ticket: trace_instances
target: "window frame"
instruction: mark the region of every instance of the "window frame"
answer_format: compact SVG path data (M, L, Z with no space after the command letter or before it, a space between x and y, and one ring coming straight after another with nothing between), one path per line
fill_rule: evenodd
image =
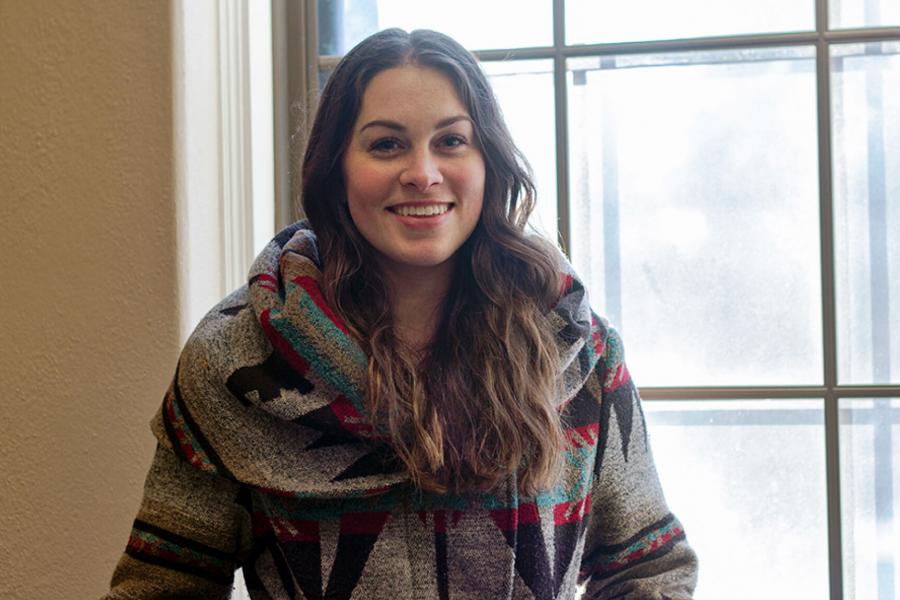
M575 45L565 44L565 0L552 0L553 46L472 50L480 61L552 59L555 108L557 196L560 247L568 254L571 230L569 175L568 102L566 60L573 57L625 55L680 51L740 49L779 46L806 46L815 47L818 151L819 219L822 308L823 384L799 386L758 386L640 387L641 397L650 402L689 400L764 400L817 399L823 400L826 473L829 587L831 600L844 598L844 585L840 466L840 400L859 398L900 398L900 384L868 385L838 383L838 364L832 142L831 87L831 47L841 44L900 40L900 26L828 29L829 0L815 0L815 30L794 32ZM320 70L334 67L340 56L318 56L317 0L272 0L273 8L276 96L276 175L277 225L282 227L298 216L291 207L290 198L299 197L298 185L292 185L288 165L300 165L299 156L291 156L291 139L302 137L312 123L310 117L314 112Z

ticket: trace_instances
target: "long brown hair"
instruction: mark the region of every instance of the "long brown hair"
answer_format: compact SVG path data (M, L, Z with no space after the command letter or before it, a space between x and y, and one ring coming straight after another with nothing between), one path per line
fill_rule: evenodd
M529 494L552 485L560 465L563 437L556 406L559 381L558 352L552 329L545 315L559 292L559 268L551 245L523 232L534 205L535 192L530 167L513 143L487 79L474 57L453 39L433 31L388 29L365 39L343 58L325 85L306 147L302 171L302 204L317 236L323 257L323 292L328 302L343 317L369 357L367 400L374 416L385 421L395 451L406 466L414 483L424 490L441 493L493 489L510 474L517 473L520 490ZM388 294L370 245L355 228L347 208L342 171L343 158L367 83L380 71L410 63L435 69L449 78L472 119L485 162L486 177L481 221L456 255L454 278L433 340L425 356L421 358L395 338Z

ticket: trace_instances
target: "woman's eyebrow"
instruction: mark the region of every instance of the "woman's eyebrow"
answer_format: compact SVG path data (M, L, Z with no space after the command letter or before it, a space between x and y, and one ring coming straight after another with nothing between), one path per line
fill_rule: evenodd
M360 133L368 128L373 127L383 127L400 131L405 131L405 127L399 123L394 121L384 120L377 119L379 120L374 120L367 123L359 129Z
M368 122L359 129L359 134L368 128L378 126L399 131L405 131L406 127L396 121L377 119ZM435 129L441 129L449 126L459 121L464 120L471 122L471 118L467 115L460 114L448 117L441 120L435 125Z
M449 117L442 120L437 123L435 129L440 129L451 125L459 121L464 120L469 121L471 124L472 122L471 118L467 115L461 115L463 114Z

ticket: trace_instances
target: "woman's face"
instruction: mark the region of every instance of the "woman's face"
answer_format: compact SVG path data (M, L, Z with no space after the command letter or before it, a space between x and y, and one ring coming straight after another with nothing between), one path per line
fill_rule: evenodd
M380 71L367 86L343 161L343 173L350 215L357 229L376 251L382 267L396 273L408 272L409 267L434 269L451 265L450 260L473 231L480 217L484 197L485 165L470 116L450 80L435 69L411 65Z

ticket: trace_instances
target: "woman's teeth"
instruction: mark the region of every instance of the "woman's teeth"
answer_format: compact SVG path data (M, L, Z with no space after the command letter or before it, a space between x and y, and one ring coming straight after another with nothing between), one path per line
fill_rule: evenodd
M392 208L393 212L401 216L414 216L419 217L440 215L446 213L449 209L449 205L445 204L441 204L439 205L413 206L398 206Z

